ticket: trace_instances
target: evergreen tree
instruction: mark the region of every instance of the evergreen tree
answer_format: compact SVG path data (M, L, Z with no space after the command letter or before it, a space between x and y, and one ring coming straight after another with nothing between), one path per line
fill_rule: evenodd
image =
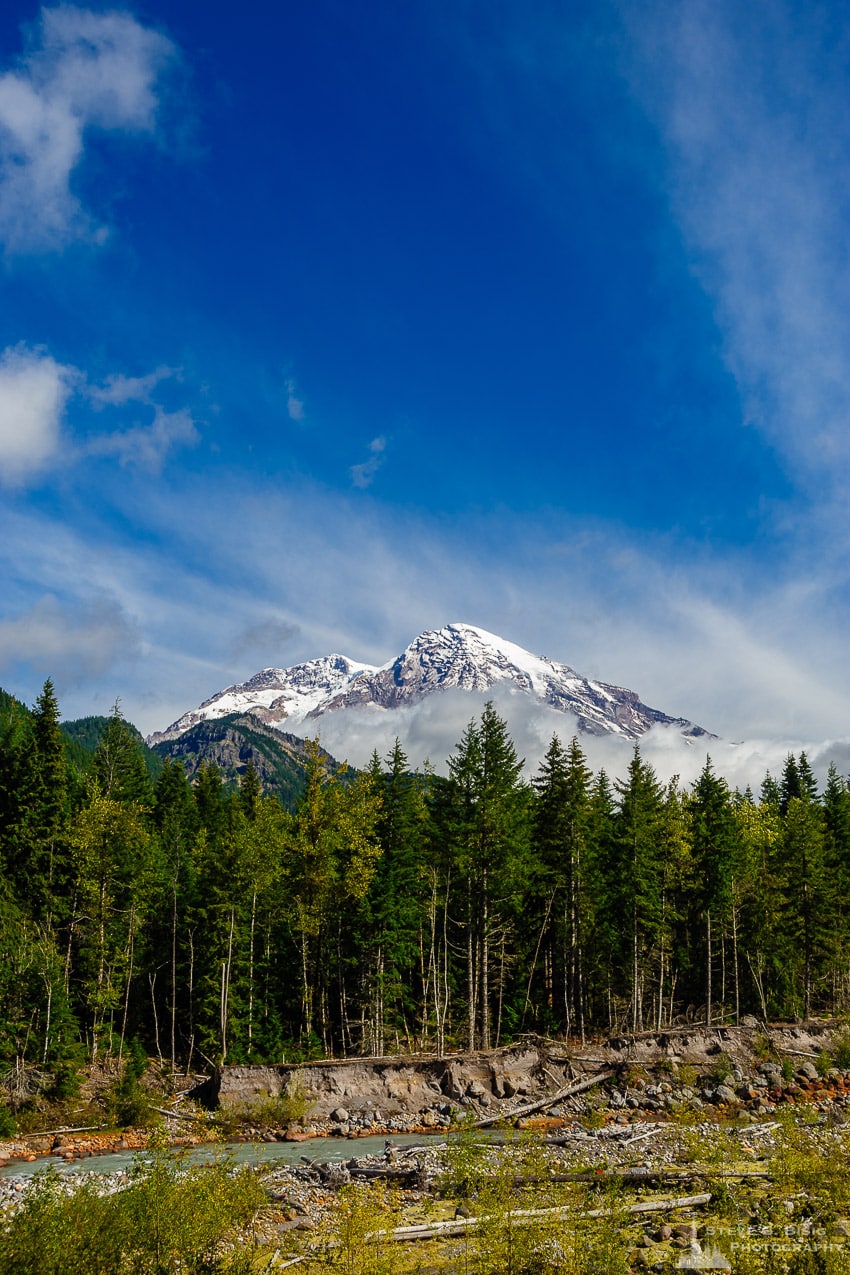
M139 741L120 713L120 704L116 701L106 727L94 754L93 771L103 795L111 800L127 803L134 802L142 806L152 805L153 794L151 783L141 750Z
M533 828L535 883L535 929L539 933L531 964L526 996L527 1008L538 961L542 952L544 976L541 1000L551 1010L566 1032L585 1038L585 936L589 923L590 902L586 888L587 861L590 852L591 802L591 773L575 736L566 751L557 735L553 736L535 782L537 795ZM555 1012L555 995L559 1008Z
M710 1025L713 1012L715 948L719 943L724 976L721 985L721 1001L725 998L726 968L725 954L728 937L732 938L733 959L736 976L734 992L736 1005L740 1002L737 978L737 938L734 883L737 840L737 830L728 787L725 781L714 773L709 756L694 788L690 805L692 845L697 886L695 898L702 921L705 981L704 986L706 1023Z
M653 768L643 761L636 744L626 780L615 785L620 800L615 821L614 857L609 866L608 893L615 927L620 969L628 972L628 990L632 1031L643 1029L645 1001L653 976L653 965L658 958L663 912L662 890L663 866L660 850L660 834L663 811L663 794Z
M415 988L422 985L422 932L425 903L425 851L428 828L422 777L410 772L407 758L397 738L386 758L385 770L376 754L370 767L370 779L381 800L376 833L381 850L374 876L357 917L356 938L365 962L368 1009L366 1017L368 1037L362 1044L367 1053L384 1054L386 1030L404 1034L411 1048L410 1025L416 1018Z
M490 702L486 703L479 723L471 722L448 762L452 797L450 832L459 882L463 882L466 936L467 1032L469 1048L490 1048L493 1037L499 1041L507 987L509 944L515 936L514 923L518 917L527 866L529 793L521 778L523 762L519 760L505 724Z

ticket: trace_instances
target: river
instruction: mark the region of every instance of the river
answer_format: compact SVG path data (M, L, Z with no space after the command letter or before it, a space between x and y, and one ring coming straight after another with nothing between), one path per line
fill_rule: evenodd
M383 1153L388 1141L400 1148L427 1144L428 1139L420 1134L399 1134L389 1137L384 1135L354 1139L334 1138L318 1138L296 1143L278 1142L203 1144L189 1149L184 1153L187 1162L192 1164L208 1162L224 1157L237 1164L292 1164L300 1162L302 1158L323 1163ZM81 1160L66 1162L57 1156L45 1155L33 1162L13 1161L0 1169L0 1180L26 1178L50 1165L60 1173L90 1173L111 1174L125 1171L145 1155L145 1151L125 1151L91 1156ZM434 1142L443 1141L445 1137L434 1136Z

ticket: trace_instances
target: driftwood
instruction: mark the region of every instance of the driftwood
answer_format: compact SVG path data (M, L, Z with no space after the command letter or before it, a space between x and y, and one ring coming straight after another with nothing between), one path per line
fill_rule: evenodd
M629 1184L662 1181L671 1182L704 1179L714 1180L726 1178L739 1179L750 1178L771 1179L775 1176L772 1171L747 1166L737 1170L729 1169L714 1170L704 1167L682 1168L666 1166L655 1168L640 1166L633 1166L601 1170L576 1170L565 1173L534 1176L516 1176L513 1180L514 1187L533 1185L554 1185L575 1182L601 1185L612 1182Z
M436 1223L397 1228L387 1232L374 1233L366 1239L400 1242L424 1241L462 1234L494 1219L489 1214L480 1217L458 1218ZM573 1216L579 1220L600 1218L608 1215L609 1210L598 1209L576 1213L567 1205L540 1209L511 1210L503 1215L504 1222L515 1222L521 1225L530 1224L540 1219ZM671 1211L679 1208L696 1207L709 1203L712 1199L710 1192L684 1197L672 1197L654 1201L644 1201L627 1207L622 1211L629 1215Z
M152 1106L151 1110L166 1117L181 1120L205 1124L208 1124L208 1119L197 1115L185 1114L172 1110Z
M616 1073L608 1071L572 1084L541 1100L523 1106L511 1112L486 1117L473 1123L472 1128L477 1129L488 1127L503 1121L510 1121L527 1116L552 1106L612 1077Z
M106 1125L98 1125L96 1126L62 1127L62 1128L18 1135L22 1140L57 1135L85 1132L96 1132L110 1127Z

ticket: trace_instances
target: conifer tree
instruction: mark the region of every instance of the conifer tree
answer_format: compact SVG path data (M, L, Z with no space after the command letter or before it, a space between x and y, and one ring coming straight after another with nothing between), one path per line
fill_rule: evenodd
M660 849L660 832L663 810L663 795L653 768L643 761L636 744L626 780L615 784L620 801L615 820L614 859L610 866L609 891L618 933L621 968L629 971L628 978L631 1025L633 1032L643 1029L645 998L652 975L653 958L656 954L663 916L662 895L663 870Z
M705 983L704 988L706 1023L711 1025L713 1008L715 947L720 944L723 969L725 974L725 944L728 932L736 934L734 918L734 885L737 832L728 786L725 781L714 773L710 757L706 757L705 765L694 788L690 805L692 842L696 882L696 900L702 923ZM737 938L733 944L733 960L737 970ZM726 991L722 985L721 1000Z
M459 878L463 883L466 936L467 986L467 1031L469 1048L490 1048L493 1035L499 1039L506 988L508 943L513 937L512 922L517 917L527 866L529 792L521 779L523 762L518 759L506 725L489 701L483 709L480 723L471 722L449 760L452 805L450 830ZM497 980L495 998L492 984L495 967ZM496 1023L493 1033L494 999Z
M527 1006L538 960L542 950L544 967L543 998L554 1012L557 1000L556 1023L560 1017L565 1032L585 1038L585 935L589 922L590 903L586 889L587 862L590 851L591 801L591 774L575 735L566 751L557 735L553 736L535 782L536 798L533 831L536 904L535 931L539 925L539 935L531 961L526 999Z

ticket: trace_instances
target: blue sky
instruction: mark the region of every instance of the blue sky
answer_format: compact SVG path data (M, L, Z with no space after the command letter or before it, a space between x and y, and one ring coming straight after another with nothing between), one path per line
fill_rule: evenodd
M374 663L393 657L419 630L462 619L639 693L646 702L698 721L724 737L819 742L849 735L847 478L850 453L850 121L847 114L850 14L847 5L617 3L314 3L241 6L174 0L126 10L6 4L0 27L0 683L30 702L51 674L67 715L108 710L117 695L142 730L159 729L212 692L257 670L337 650Z

